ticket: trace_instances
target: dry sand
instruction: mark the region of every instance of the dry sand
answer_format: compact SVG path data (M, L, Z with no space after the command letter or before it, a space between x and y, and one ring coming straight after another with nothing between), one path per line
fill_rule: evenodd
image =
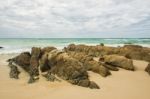
M122 69L116 72L114 71L111 76L104 78L99 75L89 71L90 79L96 82L101 88L102 89L93 89L85 88L70 84L65 81L59 82L50 82L46 81L42 76L39 81L33 84L27 84L28 78L28 74L24 72L21 72L19 80L11 79L9 77L9 68L6 61L9 58L14 56L16 54L2 54L4 55L0 55L0 99L150 99L150 77L144 70L148 63L143 61L134 61L134 64L137 70L133 72Z

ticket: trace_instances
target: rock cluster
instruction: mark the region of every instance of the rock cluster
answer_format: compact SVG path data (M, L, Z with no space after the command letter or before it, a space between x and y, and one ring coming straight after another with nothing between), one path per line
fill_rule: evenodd
M131 59L142 60L149 61L150 63L150 49L148 48L137 45L126 45L122 47L109 47L98 45L94 46L80 45L70 44L69 46L64 49L67 51L83 52L85 53L92 56L108 55L116 54L119 55L124 56Z
M150 50L146 48L144 48L140 46L132 46L128 45L121 48L110 47L106 47L101 45L94 46L78 45L71 44L67 47L66 47L61 51L57 49L54 47L47 47L43 48L33 47L31 51L31 53L27 52L24 52L17 56L13 58L8 60L9 64L11 68L10 75L11 78L15 78L18 79L19 71L17 67L11 63L14 63L22 68L27 72L28 72L30 78L29 79L28 83L32 83L39 79L39 73L46 73L46 74L42 76L44 77L49 81L53 81L51 82L57 81L61 81L60 79L66 80L67 81L72 84L84 87L88 87L92 89L97 89L101 88L93 81L90 81L87 71L91 71L99 74L104 77L111 75L111 71L118 71L119 69L118 70L119 67L127 70L134 70L132 59L138 59L145 60L149 61L149 54ZM94 57L99 57L99 61L95 61ZM149 72L149 68L145 70ZM123 51L127 51L129 53L127 53ZM139 56L141 55L146 55L144 56Z

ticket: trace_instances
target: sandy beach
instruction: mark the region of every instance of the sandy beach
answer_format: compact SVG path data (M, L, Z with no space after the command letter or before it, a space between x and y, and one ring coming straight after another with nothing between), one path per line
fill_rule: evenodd
M16 54L1 54L0 61L0 98L3 99L34 99L32 98L39 99L46 99L50 98L55 99L102 99L150 99L150 93L149 95L150 89L150 79L148 74L144 70L148 63L147 62L134 60L135 71L130 71L119 68L119 71L111 71L112 75L109 76L105 78L100 76L101 75L92 72L88 72L90 76L90 80L95 81L100 87L100 89L91 89L73 85L65 81L57 82L49 82L45 80L46 79L42 77L41 76L39 81L35 83L31 84L27 83L28 78L28 74L21 70L21 74L19 76L20 79L17 80L9 78L9 72L10 70L7 64L6 60L12 57L18 55Z

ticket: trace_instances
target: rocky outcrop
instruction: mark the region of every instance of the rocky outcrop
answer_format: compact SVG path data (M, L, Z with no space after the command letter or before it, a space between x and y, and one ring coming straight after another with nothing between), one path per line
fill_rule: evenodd
M85 87L84 86L82 83L84 83L84 80L88 81L88 85L85 86L93 89L99 89L99 86L95 83L94 82L89 80L87 71L82 63L76 59L68 55L69 54L58 50L54 48L52 48L54 50L50 50L52 49L50 48L45 48L49 50L44 50L39 48L33 47L31 53L31 54L27 52L22 53L14 58L9 60L9 62L14 62L18 65L20 66L28 72L30 76L28 83L32 83L39 79L37 76L39 75L39 71L38 67L40 66L41 73L42 72L47 72L47 74L43 76L49 81L58 81L60 80L56 78L55 75L62 79L66 80L67 81L72 84L81 86Z
M124 56L112 55L105 55L104 58L104 62L112 66L119 67L129 70L134 70L133 61L130 59L125 58Z
M99 74L104 77L105 77L111 74L110 70L113 71L119 71L118 67L125 68L123 69L130 70L134 70L133 62L132 59L136 59L145 60L149 61L149 56L150 49L139 46L127 45L123 47L108 47L101 45L94 46L78 45L76 45L72 44L62 50L58 50L54 47L47 47L43 48L33 47L31 51L31 55L29 52L24 52L17 56L13 58L8 60L9 64L14 63L18 65L24 69L28 73L30 77L28 83L32 83L39 79L39 73L43 73L42 74L46 73L47 74L43 75L48 81L53 81L51 82L57 81L61 81L58 79L62 79L72 84L93 89L97 89L101 88L93 81L90 81L87 71L91 71ZM11 65L10 77L18 79L19 71L16 65ZM149 73L150 71L149 66L144 70ZM98 62L94 57L99 57Z
M150 62L147 67L146 66L145 70L150 76Z
M95 56L93 57L97 56L95 57L102 55L108 55L115 54L127 57L127 58L141 60L149 61L150 63L150 48L148 48L136 45L126 45L122 47L110 47L98 45L94 46L80 45L71 44L67 47L63 49L68 52L69 51L79 52L83 52L87 54L88 55Z
M77 85L82 86L80 83L81 82L85 80L90 82L88 78L88 74L82 63L75 59L71 57L66 53L62 52L58 50L54 50L52 51L48 54L49 67L50 65L51 69L52 70L50 70L52 74L56 75L61 78L73 84ZM90 84L87 84L89 85L87 85L82 87L90 87Z

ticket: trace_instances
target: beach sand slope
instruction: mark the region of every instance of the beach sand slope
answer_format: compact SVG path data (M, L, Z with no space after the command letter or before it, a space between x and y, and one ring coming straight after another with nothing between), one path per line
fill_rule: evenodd
M134 64L136 69L136 71L130 71L119 68L120 70L116 72L117 71L112 71L112 75L105 78L104 78L99 75L92 72L89 72L90 79L96 82L101 88L102 89L91 89L78 86L69 84L65 81L57 82L49 82L45 80L46 79L42 77L41 76L39 81L33 84L28 84L27 82L29 78L27 73L26 73L22 70L21 69L21 74L19 76L20 79L17 80L9 78L9 72L10 70L7 64L6 60L16 55L17 54L1 54L0 61L0 99L51 99L101 99L150 99L150 76L144 70L148 63L147 62L134 60Z

